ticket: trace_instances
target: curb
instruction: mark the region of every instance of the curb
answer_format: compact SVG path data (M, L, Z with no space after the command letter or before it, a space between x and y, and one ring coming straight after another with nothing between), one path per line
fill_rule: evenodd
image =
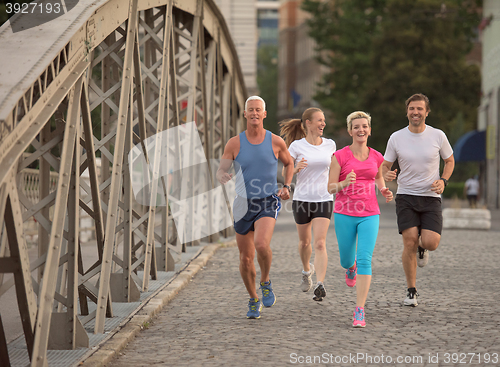
M142 305L124 325L120 326L118 330L114 332L112 336L104 341L99 345L94 353L80 361L75 365L86 367L101 367L111 363L120 351L124 349L127 345L162 309L164 305L168 304L189 282L196 273L205 266L209 259L216 253L219 248L236 246L236 239L222 243L212 244L203 247L173 279L162 288L155 295Z

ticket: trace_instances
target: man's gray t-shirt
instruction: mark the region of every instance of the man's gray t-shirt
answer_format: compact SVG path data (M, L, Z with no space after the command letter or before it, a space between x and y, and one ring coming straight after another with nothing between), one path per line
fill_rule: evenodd
M440 178L439 170L440 162L440 157L447 160L453 153L452 148L444 132L426 124L426 129L421 133L413 133L406 127L393 133L388 141L384 159L389 162L393 162L397 159L399 164L400 170L397 180L398 186L397 194L404 194L422 196L440 197L440 195L430 190L432 183Z

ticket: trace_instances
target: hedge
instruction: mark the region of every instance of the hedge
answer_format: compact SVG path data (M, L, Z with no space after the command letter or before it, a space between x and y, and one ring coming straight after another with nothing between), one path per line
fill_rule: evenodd
M449 182L444 191L442 195L442 197L447 198L454 198L455 196L459 198L464 198L464 193L463 195L465 183L463 182Z

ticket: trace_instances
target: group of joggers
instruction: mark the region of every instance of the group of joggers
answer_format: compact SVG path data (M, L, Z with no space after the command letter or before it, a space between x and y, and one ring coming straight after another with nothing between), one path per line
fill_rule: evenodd
M404 305L417 306L416 274L417 266L425 266L428 260L428 251L434 251L439 245L442 228L441 196L454 169L453 151L444 132L424 123L430 111L429 99L424 94L415 94L406 100L406 112L409 124L391 135L384 155L366 145L371 132L371 117L367 112L356 111L347 116L347 129L353 143L337 151L333 140L322 137L326 125L324 113L319 108L307 108L300 119L283 120L279 124L281 137L264 129L263 121L267 114L264 100L257 96L248 97L245 106L246 130L227 141L216 178L224 185L234 177L228 172L234 163L235 169L236 197L233 204L234 227L240 255L240 273L250 297L247 318L260 319L262 307L271 307L277 302L269 276L272 259L270 244L281 202L290 198L292 177L296 175L292 207L299 239L298 249L303 268L300 287L303 292L313 291L315 301L322 301L327 294L324 282L327 266L326 236L333 212L341 266L345 269L345 281L348 287L356 287L356 304L353 315L353 327L366 327L364 306L368 295L372 274L371 263L378 233L380 212L376 194L377 188L388 202L393 199L393 193L384 184L397 178L396 208L398 229L403 239L402 261L408 287ZM260 268L260 286L262 297L258 296L256 286L255 252ZM282 175L285 183L282 188L278 188L277 179L278 159L283 163ZM314 264L310 263L313 245L315 254ZM440 176L440 158L445 162ZM393 163L397 160L399 169L392 170ZM313 284L314 272L317 282Z

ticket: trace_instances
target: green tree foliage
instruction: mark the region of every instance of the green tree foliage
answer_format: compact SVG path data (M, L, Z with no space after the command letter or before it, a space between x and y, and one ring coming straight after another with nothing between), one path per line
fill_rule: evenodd
M273 45L264 45L259 48L257 54L257 83L260 91L260 95L266 102L267 117L264 121L264 127L269 130L277 134L278 134L277 118L278 92L278 70L277 65L278 51L278 47Z
M371 114L373 127L371 145L383 152L387 140L391 133L407 125L404 102L413 93L424 93L430 98L432 111L427 120L429 124L450 133L456 126L467 131L474 128L480 95L480 75L478 66L466 64L465 58L472 46L475 28L479 23L476 1L468 0L339 0L333 1L305 0L302 7L313 16L308 22L311 37L316 41L320 53L319 62L329 67L331 72L326 74L320 85L316 98L321 105L330 110L339 121L343 121L348 114L355 110L365 110Z

